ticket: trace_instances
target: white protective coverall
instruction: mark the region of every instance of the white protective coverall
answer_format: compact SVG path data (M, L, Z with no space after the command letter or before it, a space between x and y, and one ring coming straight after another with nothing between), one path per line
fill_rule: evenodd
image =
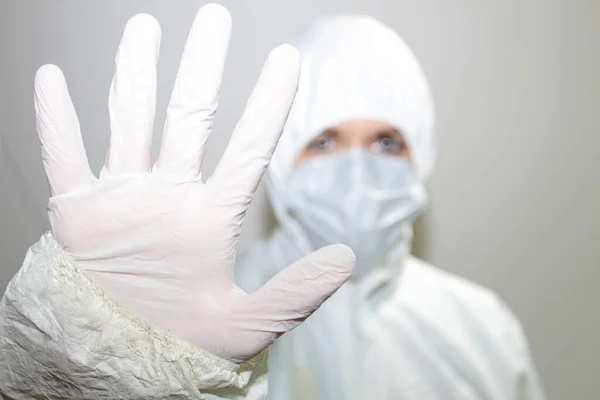
M275 345L270 354L269 397L275 400L347 400L362 399L542 400L544 396L522 328L507 306L491 291L418 260L409 254L411 233L382 255L380 262L358 277L354 276L320 309L303 324ZM237 263L237 282L247 290L253 290L289 263L313 250L304 228L290 211L285 191L289 188L287 179L300 152L319 133L340 123L352 120L378 120L387 122L400 130L409 144L418 179L423 183L433 169L436 152L433 105L426 79L418 62L409 48L394 32L373 18L362 16L340 16L320 19L290 43L301 51L302 69L298 93L267 175L268 190L279 225L269 238L241 254Z

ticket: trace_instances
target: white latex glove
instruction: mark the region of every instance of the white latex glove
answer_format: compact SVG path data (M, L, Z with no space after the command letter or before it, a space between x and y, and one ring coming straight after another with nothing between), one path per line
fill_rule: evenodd
M156 92L156 67L160 37L160 27L152 16L136 15L127 24L116 58L116 70L109 97L111 136L105 164L98 180L90 170L81 138L79 124L62 72L54 65L41 66L36 76L35 103L44 163L50 186L49 216L53 235L73 259L122 302L157 326L171 330L179 337L229 360L241 363L262 351L280 335L296 326L313 312L347 280L353 267L354 257L351 249L340 245L324 248L287 268L253 294L246 294L234 284L235 249L244 215L271 158L294 97L299 76L299 55L293 47L283 45L271 53L228 147L214 174L205 182L201 179L200 168L206 143L216 111L220 84L231 28L230 16L222 6L211 4L202 8L197 15L186 45L169 107L159 157L152 169L150 156Z

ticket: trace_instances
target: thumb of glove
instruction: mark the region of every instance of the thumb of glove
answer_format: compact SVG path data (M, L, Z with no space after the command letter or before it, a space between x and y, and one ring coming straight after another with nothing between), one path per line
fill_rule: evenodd
M273 277L262 287L256 291L245 296L243 301L230 316L230 322L237 330L250 334L249 341L261 343L257 353L270 345L281 335L295 328L314 312L348 280L352 273L355 262L355 257L353 251L345 245L332 245L321 248L286 268ZM255 354L247 354L248 359Z

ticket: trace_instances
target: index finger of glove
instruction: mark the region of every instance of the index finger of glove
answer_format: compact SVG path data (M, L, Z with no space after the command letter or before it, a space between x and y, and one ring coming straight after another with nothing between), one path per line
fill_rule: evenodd
M78 187L88 185L96 179L90 170L81 135L79 123L62 71L54 65L44 65L37 71L35 79L35 91L34 95L37 126L38 133L41 141L43 162L49 183L51 196L64 194Z

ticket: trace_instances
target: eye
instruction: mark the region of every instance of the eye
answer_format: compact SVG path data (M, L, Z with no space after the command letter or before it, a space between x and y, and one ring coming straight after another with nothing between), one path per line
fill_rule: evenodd
M321 135L315 139L307 146L308 150L318 152L325 152L332 151L335 147L335 139L329 135Z
M383 153L392 154L396 155L401 153L404 149L405 145L403 139L399 135L391 133L383 133L379 135L371 146L371 150L376 153Z

